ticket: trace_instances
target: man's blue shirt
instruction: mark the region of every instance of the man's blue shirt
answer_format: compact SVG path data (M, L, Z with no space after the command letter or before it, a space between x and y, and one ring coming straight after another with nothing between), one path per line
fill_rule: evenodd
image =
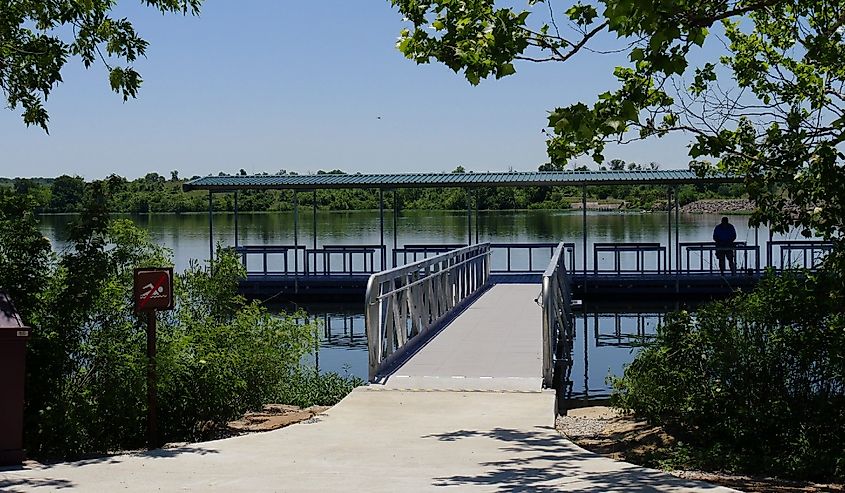
M715 227L713 233L713 239L715 242L717 247L727 247L732 246L737 236L735 228L732 224L723 224L721 223Z

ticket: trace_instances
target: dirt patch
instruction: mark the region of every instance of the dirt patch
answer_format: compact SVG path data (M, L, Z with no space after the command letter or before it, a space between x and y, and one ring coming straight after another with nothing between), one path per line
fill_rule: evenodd
M266 404L260 412L250 412L245 414L241 419L229 422L227 425L228 432L237 433L271 431L310 419L325 412L329 408L322 406L314 406L306 408L302 408L295 406L276 404Z
M557 425L558 431L578 445L593 452L615 459L642 465L653 464L656 460L666 456L665 449L674 444L674 439L660 428L649 425L632 417L623 415L613 408L602 406L594 406L570 410L567 416L558 416ZM686 479L704 481L746 492L805 493L828 492L845 492L845 484L819 484L810 482L790 481L773 478L736 475L695 471L667 471L674 475Z
M613 408L602 406L595 406L570 410L567 416L558 417L558 430L579 445L594 452L619 460L637 463L649 463L660 451L673 445L675 440L659 428L650 426L643 421L624 416Z

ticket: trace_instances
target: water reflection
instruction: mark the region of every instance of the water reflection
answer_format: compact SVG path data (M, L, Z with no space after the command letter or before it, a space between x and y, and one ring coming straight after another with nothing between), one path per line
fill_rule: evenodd
M368 351L363 304L314 303L300 304L278 303L267 307L272 311L288 313L301 310L308 322L315 322L317 327L317 343L313 349L313 353L304 358L303 363L312 366L322 372L333 372L355 376L366 380L368 376Z
M661 324L663 319L663 313L593 313L592 317L593 335L596 347L612 347L629 348L638 347L645 343L654 333L657 325Z
M575 323L572 364L571 368L563 370L570 383L562 396L571 401L605 399L610 395L609 376L621 376L625 366L631 362L643 345L653 338L668 312L683 309L695 309L696 303L646 303L629 304L593 302L579 306L573 314Z

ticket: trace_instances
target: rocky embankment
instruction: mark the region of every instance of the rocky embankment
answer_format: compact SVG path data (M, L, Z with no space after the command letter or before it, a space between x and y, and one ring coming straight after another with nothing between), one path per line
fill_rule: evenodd
M754 210L754 205L749 199L706 199L696 201L688 204L681 207L681 212L688 213L714 214L733 213L748 213Z

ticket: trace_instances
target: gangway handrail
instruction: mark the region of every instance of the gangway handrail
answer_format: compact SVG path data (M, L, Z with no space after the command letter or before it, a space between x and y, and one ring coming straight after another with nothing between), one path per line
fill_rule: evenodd
M484 243L456 249L449 252L374 274L369 279L366 290L365 324L368 338L369 364L369 381L376 381L381 370L405 353L411 341L427 332L443 320L453 309L472 296L488 283L490 275L490 243Z
M541 296L543 332L543 382L545 387L553 387L554 370L558 361L567 358L571 358L571 348L573 333L570 285L563 252L567 247L565 243L560 243L542 277L542 289Z

